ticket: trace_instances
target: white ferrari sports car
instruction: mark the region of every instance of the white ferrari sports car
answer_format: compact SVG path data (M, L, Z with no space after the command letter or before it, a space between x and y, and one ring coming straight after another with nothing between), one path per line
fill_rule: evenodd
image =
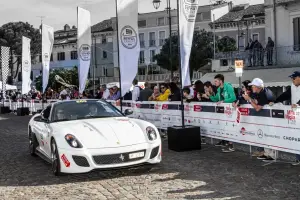
M30 154L34 156L38 155L52 164L52 170L55 175L59 175L63 173L83 173L98 169L108 169L128 167L135 167L140 165L149 164L150 167L161 162L161 139L157 128L152 124L142 120L129 118L125 116L132 114L132 110L126 109L123 114L114 106L105 101L99 100L73 100L56 102L48 106L39 114L34 115L29 122L28 131Z

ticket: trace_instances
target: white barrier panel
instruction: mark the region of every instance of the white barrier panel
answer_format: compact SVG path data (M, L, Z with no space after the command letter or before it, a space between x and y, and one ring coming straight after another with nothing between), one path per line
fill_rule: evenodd
M193 103L185 104L185 125L201 126L201 135L213 138L222 139L238 143L263 147L291 153L300 154L300 109L293 109L289 106L279 105L275 105L271 107L265 106L263 110L257 112L249 105L243 105L239 110L240 115L237 115L238 111L229 104L216 105L215 103L199 103ZM162 130L175 125L181 125L181 119L180 102L141 102L123 101L123 111L126 109L131 109L135 112L129 117L141 119L151 122ZM33 103L29 110L38 110L42 108L42 103ZM14 102L6 102L5 105L13 107L19 103ZM44 108L52 102L56 100L51 100L44 104ZM116 103L111 101L112 104L119 108Z
M271 107L265 105L264 109L258 112L249 105L245 105L239 108L240 117L236 109L229 104L216 105L215 103L191 103L185 105L185 124L190 125L201 126L201 135L214 138L222 139L234 142L263 147L291 153L300 154L300 109L293 109L289 106L279 105L275 105ZM165 129L170 126L181 125L181 114L179 102L139 102L123 101L123 109L133 109L134 113L131 117L145 120L155 124L158 128Z

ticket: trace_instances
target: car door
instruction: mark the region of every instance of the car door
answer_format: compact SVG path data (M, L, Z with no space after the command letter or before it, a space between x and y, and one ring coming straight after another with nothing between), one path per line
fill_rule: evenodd
M50 125L49 123L50 121L51 105L46 108L46 109L42 111L40 120L36 121L35 122L35 126L38 131L36 134L38 140L40 145L40 149L46 156L50 157L50 146L49 142L50 132Z

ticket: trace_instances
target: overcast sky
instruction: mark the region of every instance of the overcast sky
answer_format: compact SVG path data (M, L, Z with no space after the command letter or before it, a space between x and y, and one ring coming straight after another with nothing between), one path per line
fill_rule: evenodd
M94 24L106 19L108 19L115 16L115 0L0 0L0 25L10 22L15 21L21 21L28 22L38 28L41 20L38 16L45 16L44 21L45 24L52 26L57 30L62 29L65 24L76 25L76 7L79 6L83 8L88 9L91 13L92 19L92 23ZM139 0L139 13L150 12L155 11L152 4L152 0ZM265 0L233 0L234 4L248 3L253 4L263 3ZM212 0L200 0L200 5L208 5ZM166 0L162 0L162 3L159 10L165 9L166 5ZM172 4L172 8L176 8L176 0L171 0Z

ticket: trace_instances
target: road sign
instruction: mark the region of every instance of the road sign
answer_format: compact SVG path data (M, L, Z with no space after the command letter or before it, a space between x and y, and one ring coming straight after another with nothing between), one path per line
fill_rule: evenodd
M236 60L235 63L235 72L237 77L241 77L243 72L244 62L243 60Z

